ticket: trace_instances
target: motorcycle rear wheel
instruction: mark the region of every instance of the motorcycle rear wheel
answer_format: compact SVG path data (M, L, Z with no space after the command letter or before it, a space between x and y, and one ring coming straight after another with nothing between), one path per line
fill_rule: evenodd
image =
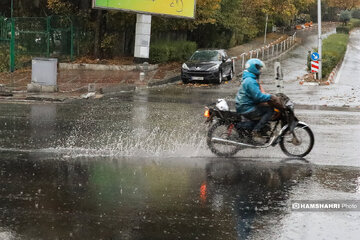
M209 129L207 137L207 144L211 151L218 156L223 157L230 157L234 155L243 148L241 147L223 143L214 143L212 140L213 137L221 138L223 139L235 141L239 141L242 135L234 126L233 124L229 124L222 122L217 122Z
M280 141L279 145L280 145L281 150L288 156L293 157L304 157L310 153L314 145L314 137L313 133L310 128L306 125L299 123L298 123L294 130L294 135L295 133L296 139L294 136L288 129Z

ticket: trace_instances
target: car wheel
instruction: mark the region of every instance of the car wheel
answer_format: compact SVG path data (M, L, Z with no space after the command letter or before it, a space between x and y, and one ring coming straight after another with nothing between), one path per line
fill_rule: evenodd
M233 69L231 67L230 73L227 78L228 80L232 80L234 75Z
M222 71L219 71L218 78L216 83L219 84L221 84L223 80Z
M184 84L188 84L190 82L188 80L183 78L182 81Z

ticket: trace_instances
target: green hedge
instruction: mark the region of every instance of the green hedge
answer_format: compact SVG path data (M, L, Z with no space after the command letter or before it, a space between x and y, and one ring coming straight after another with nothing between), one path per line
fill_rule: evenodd
M184 41L177 41L175 42L165 42L152 44L150 47L150 59L149 59L151 63L161 63L179 61L184 61L188 59L196 50L198 45L194 42Z
M349 38L349 34L335 34L331 35L323 41L323 53L322 60L323 58L322 67L322 76L324 77L328 76L337 64L342 60L344 56L346 51Z
M349 23L350 29L351 30L354 28L356 28L360 27L360 19L358 19L352 18Z
M349 33L352 29L360 27L360 19L353 19L355 18L351 19L349 23L347 24L349 25L343 26L345 25L339 26L337 26L336 29L336 33L340 33L349 34Z
M350 26L337 26L336 29L336 33L338 33L349 34L350 30Z

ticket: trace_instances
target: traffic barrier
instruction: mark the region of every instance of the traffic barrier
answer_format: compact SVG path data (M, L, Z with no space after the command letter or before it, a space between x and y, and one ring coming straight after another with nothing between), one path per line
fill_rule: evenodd
M315 73L319 72L319 61L311 61L311 72Z
M235 69L239 69L240 74L245 68L245 64L249 59L254 58L254 57L259 58L264 61L272 59L280 55L290 48L296 44L296 31L293 35L283 40L283 37L282 37L267 45L257 49L251 50L238 56L236 56L237 60L233 62L238 65Z

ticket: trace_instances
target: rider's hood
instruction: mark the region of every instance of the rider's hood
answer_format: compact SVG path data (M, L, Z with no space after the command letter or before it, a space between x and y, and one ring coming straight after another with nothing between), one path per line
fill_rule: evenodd
M250 77L250 78L257 79L259 78L254 74L246 70L243 72L242 80L243 80Z

